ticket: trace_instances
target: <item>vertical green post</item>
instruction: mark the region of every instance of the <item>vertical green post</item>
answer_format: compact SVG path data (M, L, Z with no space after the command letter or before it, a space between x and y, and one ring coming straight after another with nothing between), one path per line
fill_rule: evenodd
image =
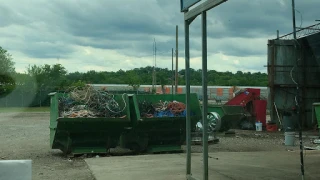
M203 174L203 178L204 180L208 180L208 136L207 129L208 131L207 112L208 101L207 88L207 20L206 11L203 11L201 17L202 15L202 82L203 100L202 104L203 104L202 112L203 132L203 165L204 169Z
M187 156L186 169L186 173L187 175L191 175L191 122L190 113L191 107L190 109L191 104L190 99L190 61L189 42L189 21L185 20L184 24L185 26L185 60L186 80L186 113L187 111L186 118L186 132Z

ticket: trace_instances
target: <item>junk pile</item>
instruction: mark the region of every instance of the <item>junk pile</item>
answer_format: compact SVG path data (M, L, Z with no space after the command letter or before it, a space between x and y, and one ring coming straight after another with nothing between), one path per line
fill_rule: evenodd
M236 92L234 97L224 104L222 105L207 105L208 112L214 112L218 113L221 118L220 132L227 131L231 128L232 129L241 129L246 130L255 129L256 122L258 122L259 128L262 122L262 127L266 127L266 113L267 101L262 98L260 93L260 89L250 88L240 90Z
M124 97L125 94L122 95L122 98L124 105L123 107L120 107L119 103L114 99L114 95L109 93L104 90L97 90L90 86L84 87L77 87L71 90L68 94L69 95L65 94L59 98L58 106L59 112L59 117L77 118L86 117L92 118L96 117L117 118L126 118L124 111L126 107L126 103Z
M182 151L181 147L186 140L186 117L185 94L163 94L159 95L155 94L111 94L103 90L96 90L90 87L73 88L65 93L50 93L51 98L50 115L50 145L52 149L59 149L66 154L109 153L111 148L119 147L131 149L134 152L165 152ZM190 119L191 127L195 127L197 122L201 119L201 110L197 95L196 93L190 94L190 110L192 111Z
M140 116L143 117L149 118L158 117L185 117L186 115L186 106L184 103L176 101L161 101L161 99L158 103L152 104L153 103L147 101L143 101L139 102Z

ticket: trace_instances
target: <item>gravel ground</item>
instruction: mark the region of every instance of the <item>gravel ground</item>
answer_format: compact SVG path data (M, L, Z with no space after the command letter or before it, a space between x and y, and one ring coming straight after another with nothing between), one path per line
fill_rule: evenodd
M265 132L267 131L259 132L243 130L232 130L236 133L233 135L226 135L222 133L217 134L217 138L219 139L219 143L215 144L209 144L209 152L242 152L265 151L299 151L299 140L296 136L295 141L296 146L284 146L284 132ZM306 146L317 146L311 143L312 137L318 135L318 132L304 132L303 145ZM196 145L192 147L192 152L202 152L202 145ZM295 134L298 135L298 133Z
M0 113L0 159L5 160L12 160L31 159L33 162L32 166L33 172L33 180L42 180L46 179L55 180L93 180L94 178L83 159L79 158L70 161L59 151L51 150L49 144L49 113Z
M94 180L94 179L83 158L85 157L80 157L69 159L63 155L61 151L57 150L51 150L49 144L49 113L25 113L0 113L0 159L5 160L30 159L33 160L33 180L42 180L46 179L55 180ZM279 132L273 133L235 130L235 135L226 135L222 133L217 135L220 140L219 144L209 144L209 152L241 152L264 151L299 151L299 146L287 147L283 145L284 141L284 134ZM202 148L201 145L195 145L191 147L193 152L201 152ZM310 143L310 137L307 136L304 140L306 146L315 146ZM308 132L307 135L318 135L314 132Z

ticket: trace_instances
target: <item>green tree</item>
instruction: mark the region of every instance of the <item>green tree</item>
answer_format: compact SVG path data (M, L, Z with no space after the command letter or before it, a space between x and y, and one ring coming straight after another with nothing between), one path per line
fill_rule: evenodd
M133 88L133 90L137 91L139 88L141 84L141 80L139 76L135 71L131 70L132 71L128 71L126 72L127 76L126 74L127 78L127 84Z
M15 72L14 63L12 60L12 55L7 52L7 50L3 49L0 45L0 73L3 74L11 74Z
M12 92L15 88L15 81L10 75L6 74L2 74L1 76L0 74L0 97L4 96Z
M14 63L12 60L12 56L6 50L1 47L0 48L0 97L3 96L4 96L12 92L15 88L15 81L13 77L12 76L15 72Z
M162 85L161 86L162 92L165 92L165 85L167 85L171 83L171 73L168 73L168 70L164 69L163 70L159 70L157 74L158 84Z
M50 65L46 64L42 66L33 65L28 67L27 71L30 76L35 78L37 83L38 90L53 91L61 90L65 89L68 84L67 81L66 76L67 72L65 68L60 64Z

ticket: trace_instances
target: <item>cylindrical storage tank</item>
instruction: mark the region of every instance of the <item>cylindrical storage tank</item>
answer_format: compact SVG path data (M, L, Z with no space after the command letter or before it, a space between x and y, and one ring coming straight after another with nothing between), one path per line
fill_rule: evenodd
M281 112L293 108L296 91L295 82L302 82L303 78L302 71L298 70L297 66L301 65L301 61L297 61L301 55L300 50L295 44L293 40L269 40L268 45L268 75L270 91L270 94L268 98L268 103L271 111L270 116L272 122L277 122L279 126L279 118L276 109L276 107L278 111L280 116L282 116Z
M301 61L298 61L300 57L300 52L299 48L296 47L293 40L271 40L269 41L268 52L268 70L270 73L273 67L274 84L277 85L284 85L288 84L289 85L293 84L292 78L293 80L301 82L302 78L302 71L298 72L296 68L292 70L293 66L301 65ZM292 77L291 74L291 69L292 71Z

